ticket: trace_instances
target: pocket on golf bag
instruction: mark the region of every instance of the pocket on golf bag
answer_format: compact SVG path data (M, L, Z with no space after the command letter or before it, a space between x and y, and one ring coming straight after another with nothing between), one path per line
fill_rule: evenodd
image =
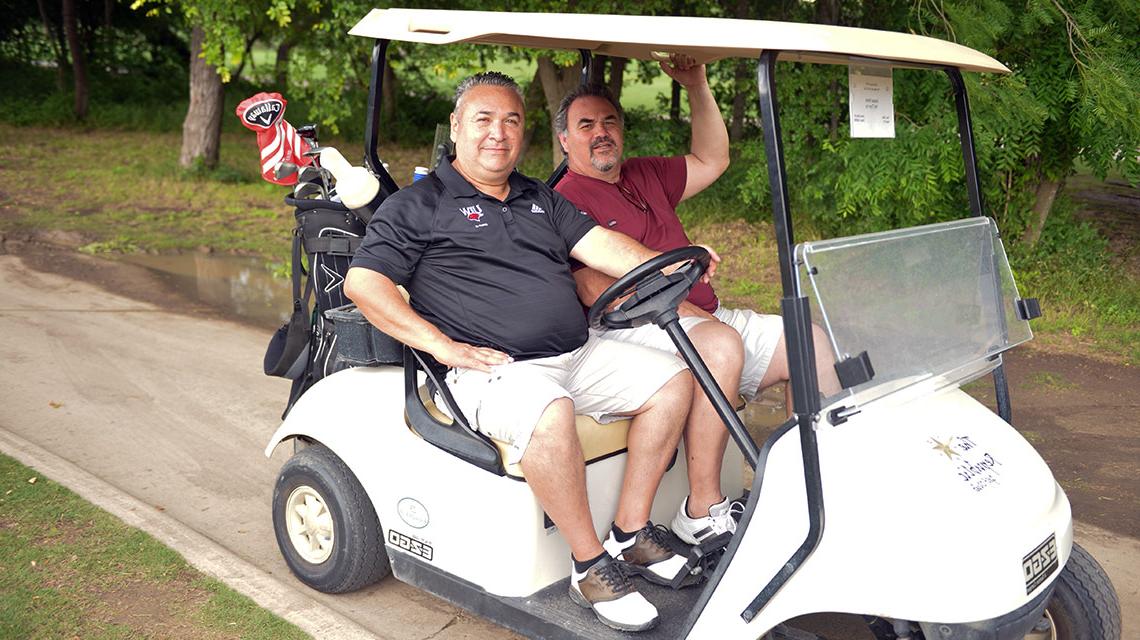
M296 310L290 320L276 331L269 342L263 361L263 367L265 375L278 376L294 380L303 375L308 361L310 342L310 332L309 319L303 310Z
M318 313L350 303L343 291L343 282L354 254L360 243L365 231L364 223L343 206L336 203L330 203L326 206L307 210L298 209L296 215L305 251L309 259L310 273Z

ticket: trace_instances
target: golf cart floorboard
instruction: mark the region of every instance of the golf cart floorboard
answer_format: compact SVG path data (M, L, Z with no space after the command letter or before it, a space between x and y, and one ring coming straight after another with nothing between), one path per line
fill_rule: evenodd
M580 607L571 601L568 595L569 579L563 579L530 596L518 598L495 596L472 584L440 571L427 563L390 549L391 563L397 578L444 599L475 614L530 638L546 640L572 640L585 638L591 640L675 640L682 637L688 616L702 592L701 586L677 590L651 584L639 578L635 578L638 589L658 609L660 620L653 629L634 633L619 631L604 625L591 610ZM823 640L818 636L780 625L765 637L774 640Z

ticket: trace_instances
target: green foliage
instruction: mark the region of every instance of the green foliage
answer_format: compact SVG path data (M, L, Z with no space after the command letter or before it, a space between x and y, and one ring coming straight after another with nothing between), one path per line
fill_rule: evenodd
M1046 314L1045 319L1054 322L1057 327L1076 335L1101 327L1140 328L1140 288L1122 273L1121 267L1109 252L1106 240L1090 224L1074 219L1072 204L1062 198L1055 207L1056 224L1047 226L1039 243L1032 248L1016 245L1011 248L1010 256L1020 290L1027 295L1040 298Z

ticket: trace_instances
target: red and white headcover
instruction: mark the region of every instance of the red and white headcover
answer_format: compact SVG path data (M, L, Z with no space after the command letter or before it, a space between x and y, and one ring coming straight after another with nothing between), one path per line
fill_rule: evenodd
M297 173L279 179L274 176L275 170L282 162L291 162L299 168L311 164L313 159L302 155L310 148L308 142L298 135L294 127L283 119L287 101L278 93L261 92L241 102L236 109L236 113L243 125L257 133L257 140L260 151L261 170L264 179L275 184L292 185L297 183Z

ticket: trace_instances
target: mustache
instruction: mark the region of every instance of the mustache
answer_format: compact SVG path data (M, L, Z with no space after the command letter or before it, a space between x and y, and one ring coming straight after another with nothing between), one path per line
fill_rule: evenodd
M599 137L593 140L590 145L590 149L592 150L604 144L609 144L616 147L616 143L612 137L607 135Z

